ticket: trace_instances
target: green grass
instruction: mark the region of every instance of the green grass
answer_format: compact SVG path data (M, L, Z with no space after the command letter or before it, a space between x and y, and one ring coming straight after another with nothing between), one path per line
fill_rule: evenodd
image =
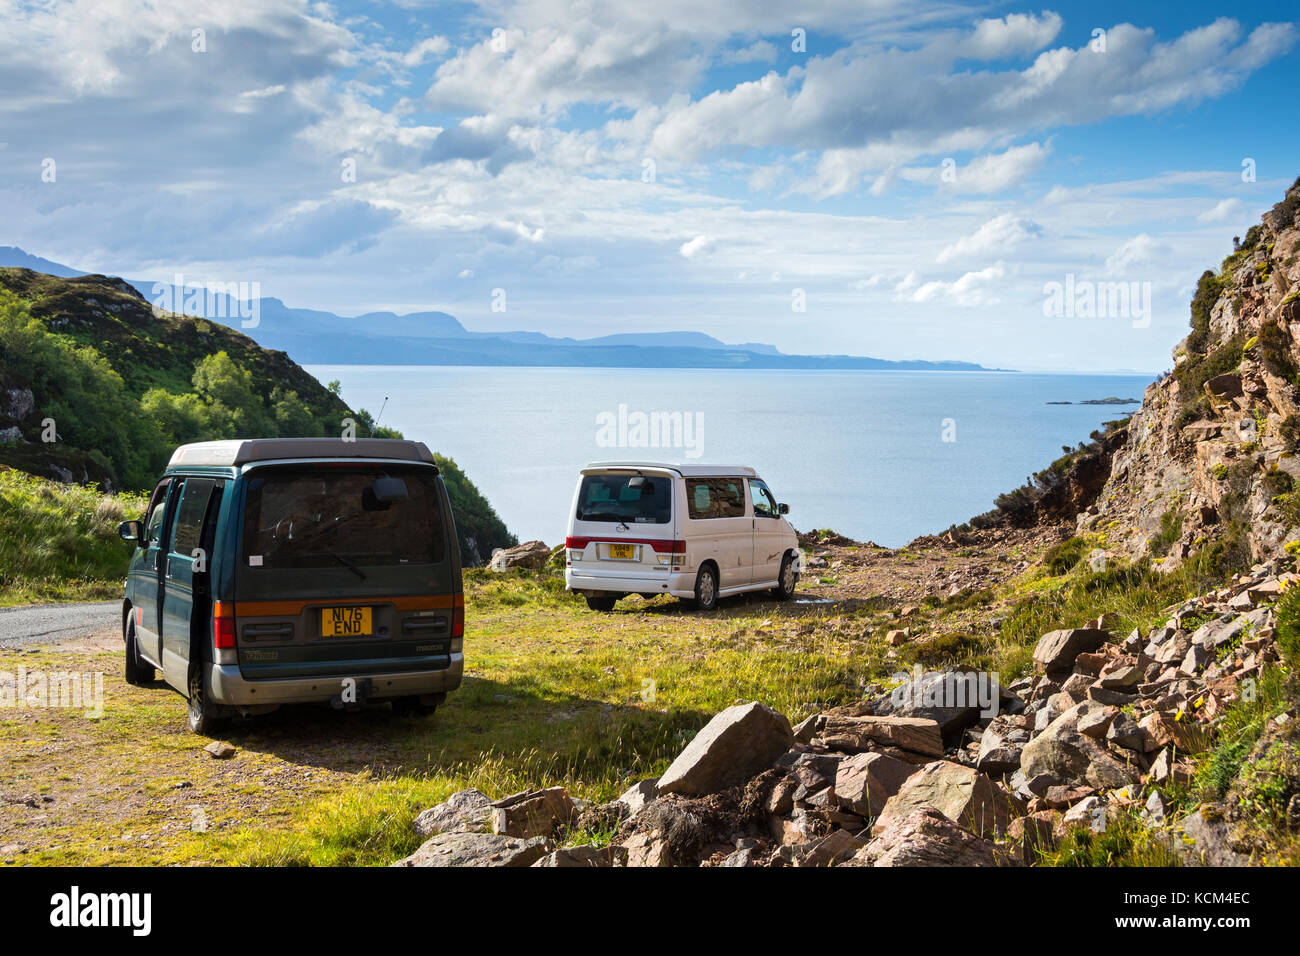
M120 595L131 548L118 537L117 524L129 518L139 518L148 502L144 495L126 493L106 496L93 486L67 485L42 479L11 469L0 469L0 606L44 601L105 599Z
M1077 827L1061 840L1053 851L1045 853L1040 860L1041 865L1063 867L1162 867L1179 865L1178 857L1166 845L1159 834L1147 827L1132 814L1123 814L1108 821L1103 832L1095 832L1087 827Z
M465 683L432 718L396 718L382 708L353 714L295 707L232 725L224 736L240 750L232 761L210 761L183 727L183 701L162 687L130 688L116 675L117 655L46 651L34 658L0 651L0 670L35 666L107 670L105 714L98 722L73 714L20 712L0 723L0 763L17 770L21 793L48 787L57 798L30 863L384 865L413 850L419 842L412 825L416 813L469 786L496 798L531 787L565 786L573 796L599 802L610 800L637 780L658 775L714 713L740 700L762 700L796 720L825 707L860 699L864 686L898 669L881 642L865 640L860 619L833 604L809 608L767 600L735 599L714 613L686 612L678 601L627 598L610 614L591 613L582 600L564 592L558 573L466 573L468 668ZM58 815L83 787L100 796L112 813ZM202 803L213 828L190 834L187 807ZM0 822L0 842L25 842ZM78 767L76 784L59 783L69 766ZM569 834L569 840L608 839L609 834ZM296 782L308 769L316 774L300 788ZM149 839L122 841L123 831ZM192 788L172 789L183 778Z

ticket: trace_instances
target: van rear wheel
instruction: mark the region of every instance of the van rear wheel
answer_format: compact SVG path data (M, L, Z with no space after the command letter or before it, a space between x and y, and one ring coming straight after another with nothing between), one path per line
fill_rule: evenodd
M203 736L213 736L221 724L221 711L219 706L210 701L202 678L203 668L197 665L191 665L188 680L188 722L190 730L194 733Z
M589 609L602 612L612 612L617 601L617 598L609 595L602 595L600 596L587 596L586 601Z
M142 686L147 685L153 681L155 676L155 669L141 661L138 651L138 643L136 638L134 621L128 619L125 637L124 670L124 678L128 684L135 686Z
M710 611L716 609L718 597L717 573L711 565L706 565L698 571L694 592L695 592L694 603L695 607L700 610Z
M423 716L433 715L437 708L437 703L422 703L420 696L406 696L392 699L391 703L393 714L400 717Z

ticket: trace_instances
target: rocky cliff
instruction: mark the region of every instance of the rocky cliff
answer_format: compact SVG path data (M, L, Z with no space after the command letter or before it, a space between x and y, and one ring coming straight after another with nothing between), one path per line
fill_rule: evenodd
M1076 517L1079 534L1092 535L1106 552L1129 559L1150 554L1165 571L1190 558L1208 557L1233 569L1272 557L1300 538L1300 495L1296 491L1300 460L1296 454L1300 436L1300 248L1300 183L1297 179L1284 198L1239 240L1218 270L1203 273L1191 306L1191 332L1174 350L1174 369L1147 388L1142 406L1129 423L1122 446L1113 455L1109 477L1096 501Z

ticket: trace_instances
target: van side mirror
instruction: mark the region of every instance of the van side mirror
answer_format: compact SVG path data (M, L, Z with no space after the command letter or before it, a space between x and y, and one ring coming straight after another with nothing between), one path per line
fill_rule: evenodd
M131 520L120 523L118 527L119 536L124 540L139 545L142 533L141 522L136 520Z
M789 505L785 503L779 503L777 507L778 507L778 513L781 515L785 515L789 513Z

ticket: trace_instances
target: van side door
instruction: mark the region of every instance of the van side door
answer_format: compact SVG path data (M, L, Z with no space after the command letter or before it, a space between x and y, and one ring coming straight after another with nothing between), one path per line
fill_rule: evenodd
M162 568L161 557L173 480L169 477L161 479L151 496L145 517L145 525L138 553L133 556L128 575L137 646L140 656L156 666L161 667L160 648L160 626Z
M751 478L748 482L753 511L754 538L753 583L776 583L780 573L780 567L785 551L786 534L777 502L763 481Z
M713 558L719 568L719 588L723 590L748 585L752 581L753 523L748 511L743 479L738 477L692 477L686 479L687 516L690 526L687 549L696 555L696 563L707 557Z
M191 619L194 613L206 613L205 594L195 595L195 583L207 581L207 566L212 557L199 547L204 526L217 480L205 477L186 477L176 496L177 503L173 510L164 559L162 614L161 662L164 678L169 685L183 692L187 690L191 633Z

